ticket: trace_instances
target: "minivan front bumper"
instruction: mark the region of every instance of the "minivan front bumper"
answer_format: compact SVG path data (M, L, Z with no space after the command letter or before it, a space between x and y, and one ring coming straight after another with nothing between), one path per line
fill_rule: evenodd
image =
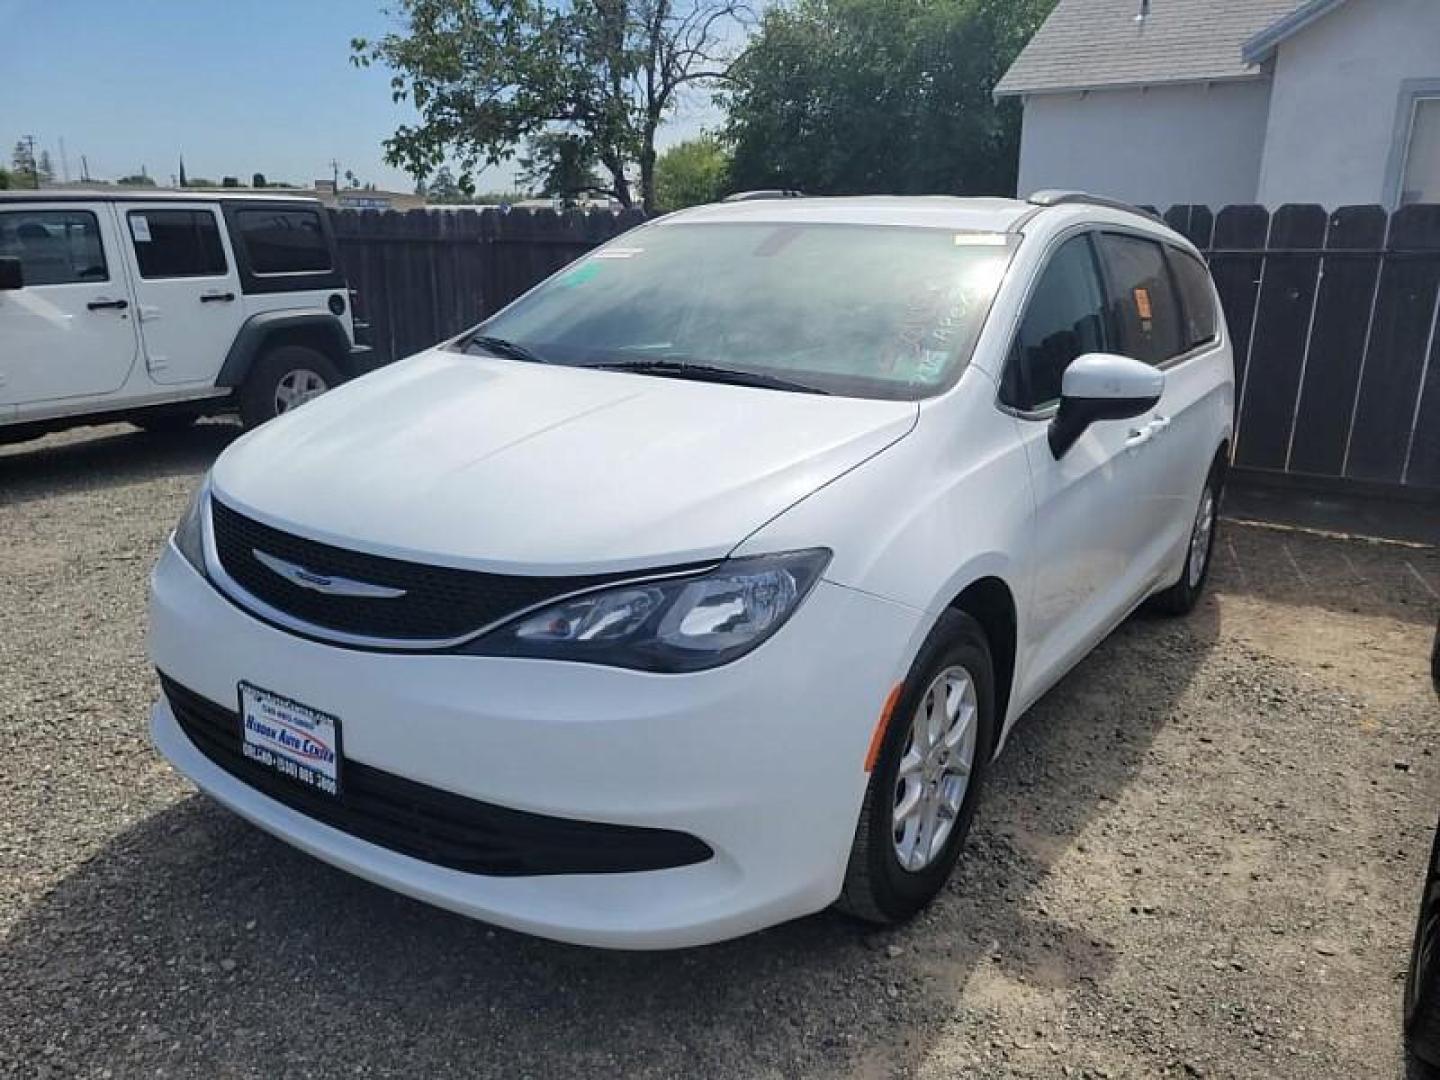
M654 674L578 663L474 656L377 653L308 641L259 621L223 597L168 544L152 578L150 656L165 677L215 706L234 711L239 681L250 682L342 719L344 760L445 793L523 814L664 831L696 838L714 853L701 862L640 872L504 874L466 872L356 837L251 786L201 751L163 698L153 709L152 734L159 751L201 788L245 818L323 860L413 897L510 928L577 943L624 948L667 948L725 939L822 909L838 896L865 786L864 757L888 690L903 674L923 629L921 613L822 580L786 627L753 653L719 669L683 675Z

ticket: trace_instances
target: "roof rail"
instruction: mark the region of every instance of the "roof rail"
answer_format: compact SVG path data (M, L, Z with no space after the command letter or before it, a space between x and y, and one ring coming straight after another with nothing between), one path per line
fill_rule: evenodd
M1136 214L1164 225L1164 219L1157 214L1120 200L1104 196L1079 191L1061 190L1042 190L1034 193L1028 197L1027 202L1038 207L1049 207L1078 204L1102 207Z
M725 203L731 203L775 199L804 197L804 193L797 190L773 189L739 192L725 197L721 201Z

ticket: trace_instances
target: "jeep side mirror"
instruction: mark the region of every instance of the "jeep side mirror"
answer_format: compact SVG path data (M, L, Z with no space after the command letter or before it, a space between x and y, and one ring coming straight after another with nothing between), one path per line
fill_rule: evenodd
M1093 353L1080 356L1067 367L1063 375L1061 402L1047 434L1054 459L1061 459L1091 425L1098 422L1126 419L1144 414L1158 403L1163 393L1165 377L1161 371L1132 358L1114 354Z
M7 290L17 290L23 287L23 271L20 259L16 257L0 257L0 291Z

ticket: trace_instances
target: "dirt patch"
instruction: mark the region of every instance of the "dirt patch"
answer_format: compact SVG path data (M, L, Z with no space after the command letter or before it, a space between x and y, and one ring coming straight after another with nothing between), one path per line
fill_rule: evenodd
M145 575L200 473L235 431L218 422L166 441L111 428L0 450L0 820L0 1072L28 1076L497 1075L1060 1077L1400 1077L1398 1001L1418 887L1440 800L1440 761L1426 663L1440 597L1440 557L1433 551L1232 525L1223 530L1213 591L1190 619L1133 618L1031 711L994 772L966 858L944 897L910 927L876 933L828 913L721 946L670 954L613 954L555 945L492 929L376 889L290 850L198 796L149 750L144 717L156 689L143 649Z

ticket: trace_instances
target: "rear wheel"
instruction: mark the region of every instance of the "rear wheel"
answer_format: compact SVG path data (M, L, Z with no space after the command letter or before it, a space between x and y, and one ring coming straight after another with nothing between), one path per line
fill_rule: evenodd
M1185 562L1178 580L1167 589L1151 598L1150 608L1165 614L1186 615L1195 607L1208 579L1219 517L1219 508L1224 476L1224 461L1217 458L1206 480L1192 524Z
M957 860L970 826L995 739L993 665L987 640L978 622L964 612L950 611L942 617L915 661L891 716L863 803L838 909L876 923L894 923L913 917L944 887Z
M252 368L241 390L240 399L241 418L248 429L297 408L342 382L341 374L332 361L317 350L304 346L288 345L273 349L258 360Z

